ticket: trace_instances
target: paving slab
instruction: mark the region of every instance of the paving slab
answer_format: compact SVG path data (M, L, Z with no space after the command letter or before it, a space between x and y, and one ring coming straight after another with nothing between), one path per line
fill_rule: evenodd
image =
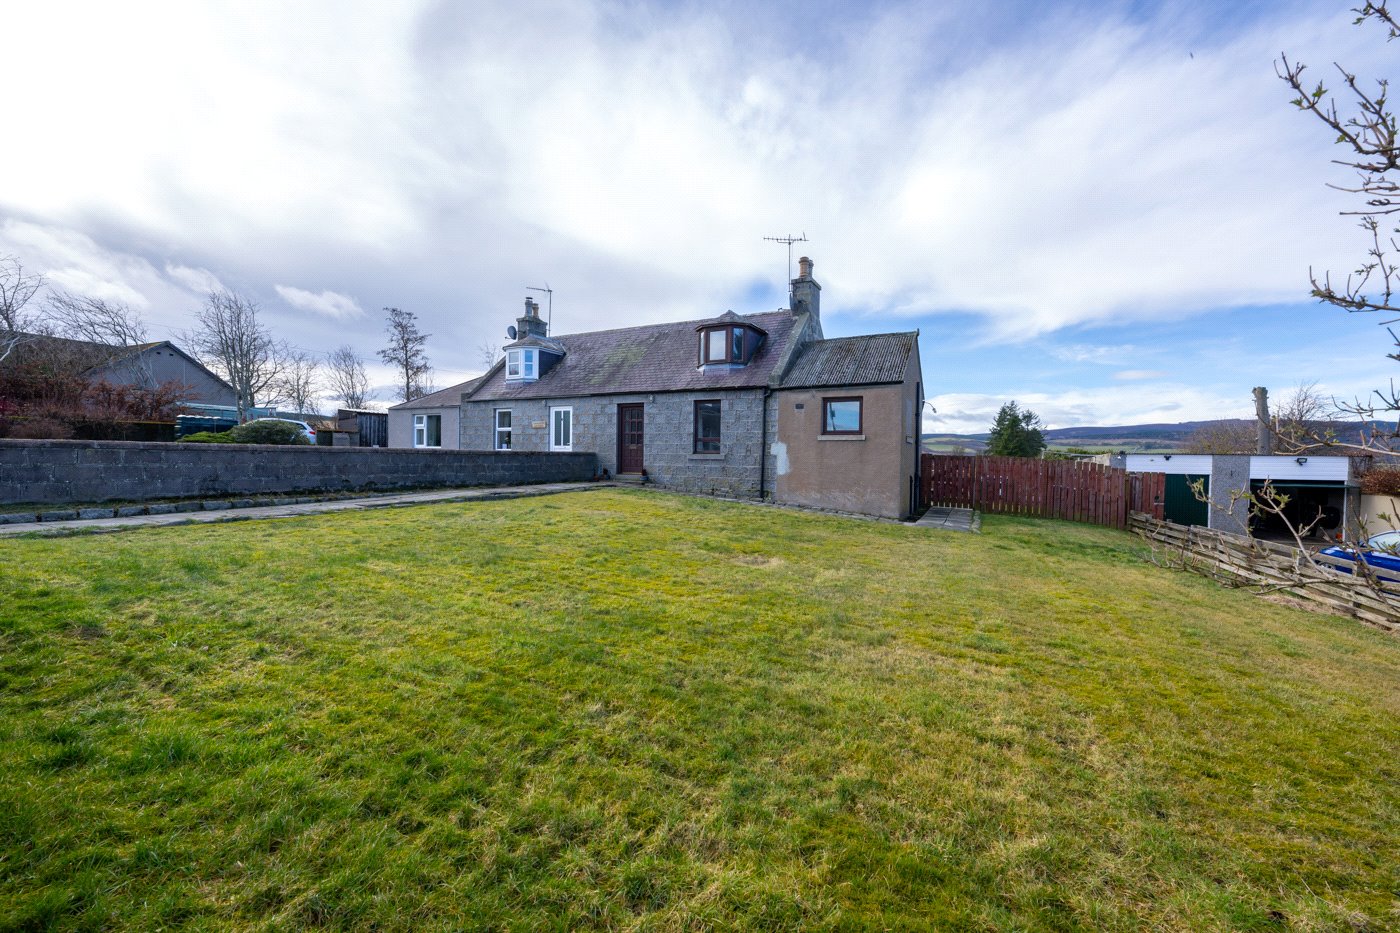
M611 482L541 484L520 486L456 488L327 501L310 501L292 504L237 509L227 508L217 511L175 512L115 517L20 523L0 525L0 538L32 533L47 536L81 533L110 532L136 528L280 518L435 503L519 498L612 487Z
M915 524L924 527L963 532L980 533L980 516L975 510L968 508L953 508L937 507L929 509Z

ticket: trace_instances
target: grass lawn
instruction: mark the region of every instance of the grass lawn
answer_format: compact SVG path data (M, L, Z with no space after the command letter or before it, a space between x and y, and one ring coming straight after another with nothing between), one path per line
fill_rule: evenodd
M1136 538L1088 526L987 516L980 537L818 516L635 490L0 543L0 928L189 928L572 929L1380 930L1400 928L1400 640L1347 621L1293 610L1144 563Z

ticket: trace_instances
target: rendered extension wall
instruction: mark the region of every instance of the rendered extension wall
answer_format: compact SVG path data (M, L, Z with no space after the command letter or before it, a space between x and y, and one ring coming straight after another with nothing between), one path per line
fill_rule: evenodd
M906 429L913 417L905 418L905 386L898 385L787 390L775 394L780 406L774 448L779 451L774 497L780 502L902 519L909 512L908 477L912 476L913 462L907 451L916 445L905 443ZM855 436L821 434L822 398L860 396L863 400L863 434Z
M1351 530L1354 537L1367 537L1389 530L1400 529L1400 497L1377 495L1360 495L1358 513L1359 527Z
M334 491L482 485L506 485L588 480L597 472L597 457L591 453L505 452L297 446L235 445L2 439L0 443L0 503L49 503L122 501L303 491Z

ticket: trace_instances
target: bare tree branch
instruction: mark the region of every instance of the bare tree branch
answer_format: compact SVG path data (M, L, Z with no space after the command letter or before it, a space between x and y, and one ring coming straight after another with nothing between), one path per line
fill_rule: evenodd
M427 383L431 368L424 349L428 335L418 331L416 313L396 308L384 308L387 315L386 328L389 339L388 345L377 353L383 362L394 367L399 371L402 382L399 394L405 402L425 395L428 391Z
M281 372L276 381L276 385L280 399L298 413L314 413L313 408L317 403L321 388L319 361L313 356L304 352L296 351L287 353L282 363Z
M1394 348L1387 356L1400 362L1400 340L1391 326L1400 320L1400 264L1395 257L1400 248L1394 236L1400 228L1382 230L1382 220L1400 212L1400 123L1389 99L1388 79L1377 79L1372 89L1336 62L1344 103L1320 81L1313 85L1304 77L1307 66L1282 54L1275 66L1276 75L1295 93L1291 103L1323 124L1348 155L1333 161L1355 172L1356 182L1329 186L1362 199L1359 206L1341 213L1358 217L1368 241L1363 262L1341 282L1335 284L1331 273L1309 270L1312 297L1352 313L1373 313L1389 316L1379 324L1386 327ZM1351 404L1335 404L1337 412L1354 415L1363 423L1358 441L1320 440L1320 445L1371 451L1397 450L1394 422L1400 411L1393 387ZM1388 0L1370 0L1353 9L1356 25L1372 21L1384 28L1388 42L1400 37L1396 14L1388 8Z
M238 400L238 418L243 421L249 408L277 401L280 397L277 387L287 353L285 345L276 342L258 318L260 309L254 300L228 290L210 292L203 307L196 315L196 327L182 336L182 342L202 362L225 378L234 387Z
M38 329L42 319L29 305L39 291L43 288L45 281L41 275L27 273L19 259L12 256L0 256L0 361L5 360L17 346Z
M340 400L348 409L363 409L368 399L369 385L367 374L362 360L349 345L342 345L330 354L327 361L326 388L332 398Z

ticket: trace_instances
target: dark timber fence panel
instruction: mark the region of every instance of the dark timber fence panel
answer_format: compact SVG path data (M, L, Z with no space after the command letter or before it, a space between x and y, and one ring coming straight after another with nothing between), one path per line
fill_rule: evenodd
M1161 518L1165 476L1159 473L1131 474L1117 468L1080 461L978 456L970 457L923 454L924 501L931 505L975 508L987 512L1050 517L1125 529L1129 511L1141 511Z

